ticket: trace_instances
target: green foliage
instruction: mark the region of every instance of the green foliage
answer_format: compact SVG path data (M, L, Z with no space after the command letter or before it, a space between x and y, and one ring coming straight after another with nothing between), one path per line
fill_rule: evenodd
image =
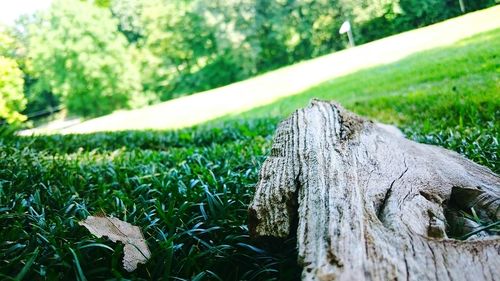
M48 90L37 88L36 81L31 69L32 59L28 57L27 50L28 41L29 41L27 30L26 30L29 25L36 25L41 24L41 21L37 15L24 15L18 19L15 26L11 27L6 27L4 31L0 33L0 55L4 55L15 60L23 73L24 83L24 94L27 100L26 109L22 112L26 115L36 114L48 110L54 109L60 105L59 100L53 93Z
M143 27L141 21L141 17L142 11L145 1L131 0L122 0L118 1L111 1L110 5L110 9L114 18L118 19L118 28L120 32L122 32L130 43L134 43L143 37Z
M19 51L20 44L12 34L9 29L1 25L0 26L0 124L5 121L8 123L20 122L26 120L26 116L21 114L26 107L27 102L23 92L24 88L23 72L18 62L18 61L23 62L20 58Z
M33 24L29 26L29 55L32 59L32 72L38 79L36 88L40 91L49 91L58 96L71 112L84 116L97 115L109 113L115 109L128 107L138 100L140 91L140 76L136 66L132 62L126 45L126 41L122 34L118 32L115 21L108 10L99 8L87 3L74 0L72 1L55 1L48 12L43 15L39 24Z
M95 5L99 7L101 7L105 8L109 7L111 3L110 4L111 0L92 0L89 2L91 2Z
M26 105L26 100L23 93L23 75L16 62L13 60L0 55L0 120L4 119L8 123L20 122L26 120L26 116L22 115L21 113L24 109Z
M141 0L137 1L113 1L111 7L112 12L120 21L119 28L137 48L137 59L142 66L143 85L146 92L156 93L163 100L224 85L292 63L330 53L345 47L345 38L338 35L338 30L343 21L349 18L353 19L355 36L358 43L366 42L389 35L430 24L460 14L457 1L453 0L442 1L436 0L416 1L412 0L358 1L304 0L282 1L244 0L220 1ZM490 6L494 4L491 0L483 0L468 4L468 11Z
M13 36L12 36L7 28L1 25L0 26L0 55L3 56L13 58L17 57L17 49L20 47L19 44Z
M435 23L462 14L458 0L386 0L382 1L376 0L360 0L358 1L344 1L344 5L346 9L350 13L355 25L354 30L354 34L358 43L364 43L390 35ZM464 1L465 5L466 11L474 11L495 5L495 0L480 0L478 1Z
M236 2L176 1L157 0L153 1L114 1L111 9L120 22L119 27L135 47L135 56L141 67L144 91L156 93L163 100L194 92L206 90L241 80L257 73L255 62L255 51L249 43L242 41L245 37L243 33L249 30L238 30L235 26L247 28L249 23L243 23L242 17L236 6Z
M192 89L201 90L196 80L188 79L210 59L210 55L214 53L213 35L200 14L194 12L194 3L187 1L174 1L157 0L153 1L147 1L142 5L141 20L144 35L143 39L139 42L139 46L159 61L152 73L154 78L146 76L145 88L161 95L164 100L172 97L172 92L192 91ZM149 63L144 63L146 69L151 67Z

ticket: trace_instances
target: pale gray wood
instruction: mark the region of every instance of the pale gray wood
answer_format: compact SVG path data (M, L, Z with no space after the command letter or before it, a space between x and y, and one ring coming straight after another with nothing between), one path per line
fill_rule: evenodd
M468 160L456 153L436 146L421 144L405 139L401 132L394 127L375 123L361 118L345 110L338 104L313 100L309 107L297 111L279 125L276 132L270 155L263 164L254 198L249 209L249 225L252 235L285 237L296 232L299 262L303 268L302 280L500 280L500 239L483 231L464 241L447 238L446 227L460 225L460 210L468 210L472 206L485 221L495 221L499 219L500 178L489 170ZM466 221L454 231L466 233L475 224L471 221Z

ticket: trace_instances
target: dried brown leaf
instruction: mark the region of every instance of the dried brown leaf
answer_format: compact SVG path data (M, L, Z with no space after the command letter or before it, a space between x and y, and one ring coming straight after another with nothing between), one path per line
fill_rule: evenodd
M124 250L123 265L124 269L130 272L137 268L138 263L145 263L150 258L151 254L141 231L139 227L130 224L113 217L88 216L84 221L79 222L79 224L85 227L93 234L98 237L107 236L111 241L115 242L119 241L125 244Z

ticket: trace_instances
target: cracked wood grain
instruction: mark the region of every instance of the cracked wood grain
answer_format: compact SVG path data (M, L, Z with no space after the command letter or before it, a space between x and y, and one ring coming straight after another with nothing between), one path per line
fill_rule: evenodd
M470 222L460 223L459 213L474 207L483 221L499 221L500 178L488 169L478 165L453 152L434 146L416 143L406 139L395 127L371 122L346 111L338 104L313 100L308 107L297 111L278 126L270 154L262 166L254 198L249 208L249 228L252 235L283 237L296 233L299 263L303 267L302 280L500 280L500 239L484 231L463 241L448 238L447 233L459 233L469 230Z

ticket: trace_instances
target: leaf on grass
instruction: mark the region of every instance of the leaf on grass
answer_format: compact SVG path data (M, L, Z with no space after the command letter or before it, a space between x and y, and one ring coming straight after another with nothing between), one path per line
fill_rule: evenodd
M138 263L145 263L150 258L151 254L141 231L139 227L130 224L113 217L103 217L89 216L83 221L79 222L79 224L85 227L93 234L98 237L107 236L111 241L115 242L119 241L125 244L124 250L123 265L123 268L129 272L134 271L137 267Z

